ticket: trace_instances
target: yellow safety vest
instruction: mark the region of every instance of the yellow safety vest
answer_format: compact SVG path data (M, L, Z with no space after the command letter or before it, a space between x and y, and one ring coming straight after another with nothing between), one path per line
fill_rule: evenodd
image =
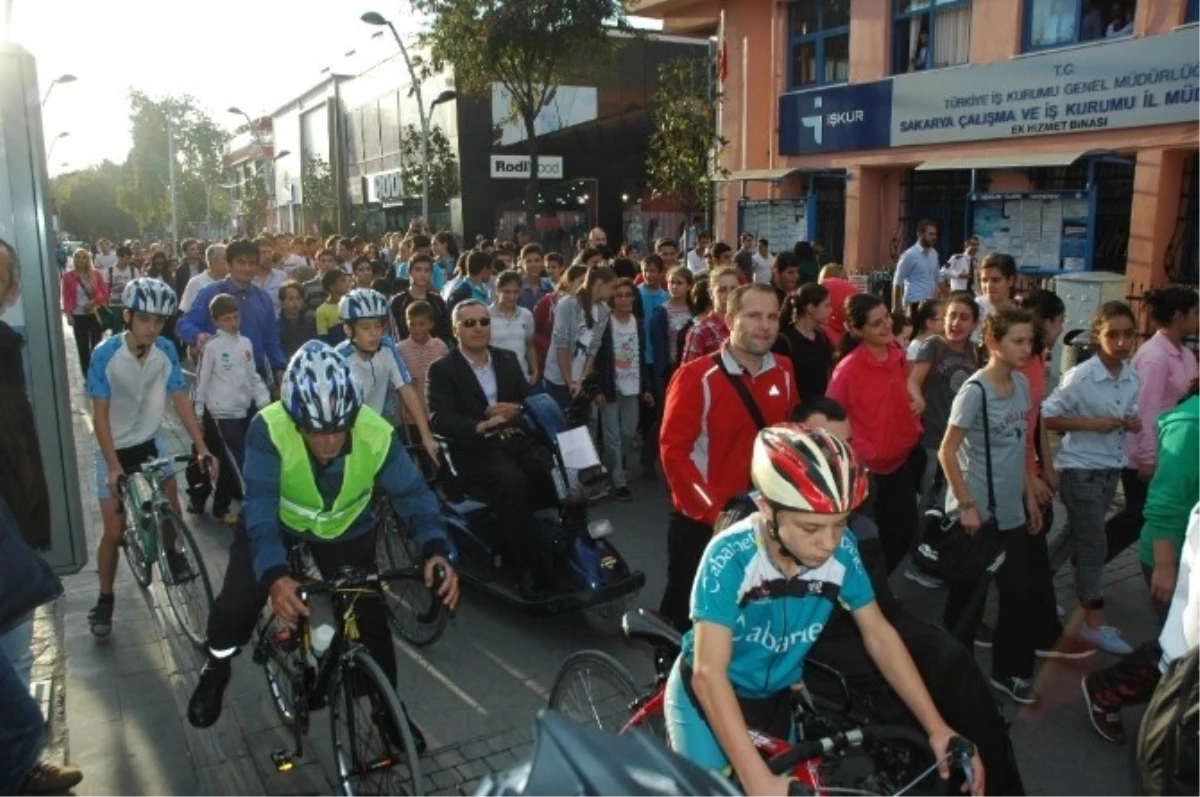
M280 402L276 401L260 411L271 439L279 453L281 462L279 508L278 519L288 528L328 540L341 536L370 504L376 477L382 468L389 450L394 430L390 424L367 406L361 407L351 430L351 451L345 458L342 486L332 506L326 510L324 499L317 486L307 446L301 433Z

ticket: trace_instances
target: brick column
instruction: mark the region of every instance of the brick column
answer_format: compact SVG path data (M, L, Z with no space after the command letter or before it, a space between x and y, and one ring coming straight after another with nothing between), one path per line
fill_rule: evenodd
M1155 148L1139 150L1136 157L1126 274L1131 287L1146 287L1167 282L1164 257L1175 228L1180 198L1182 174L1186 150Z

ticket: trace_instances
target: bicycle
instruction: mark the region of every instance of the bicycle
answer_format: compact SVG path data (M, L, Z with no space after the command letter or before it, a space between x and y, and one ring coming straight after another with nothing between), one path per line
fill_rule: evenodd
M314 652L314 628L302 617L294 629L286 628L268 607L260 618L252 659L263 668L275 708L294 735L293 749L274 751L270 758L278 771L287 772L304 753L304 737L309 730L311 713L328 705L338 788L340 794L423 794L419 759L405 712L393 686L360 640L355 608L358 597L385 589L390 581L416 581L423 584L423 568L406 567L371 574L348 569L334 579L303 583L297 592L306 603L315 595L329 595L333 608L333 634L319 660ZM293 574L308 573L303 546L295 546L288 555ZM436 593L447 574L443 567L436 570L432 592ZM440 613L442 604L435 599L430 613Z
M870 701L855 695L839 672L811 658L804 663L809 670L834 679L840 686L844 701L840 704L814 695L801 684L792 693L792 721L801 742L793 744L753 729L749 735L775 775L789 773L805 790L799 794L903 794L923 783L937 767L923 733L905 725L871 724L869 717ZM640 688L628 668L603 651L582 650L565 659L551 689L549 706L576 722L620 734L639 728L667 744L664 708L667 679L680 650L681 634L662 615L641 608L622 617L622 628L627 637L648 643L654 650L654 683ZM852 788L832 785L847 754L858 747L868 752L874 771L857 777ZM974 773L970 766L974 747L964 740L950 755L956 768L961 768L964 749L968 784Z
M163 485L174 474L166 472L171 466L194 461L193 455L185 454L150 460L142 464L136 473L118 478L119 512L125 519L121 543L125 558L139 586L147 590L153 581L153 565L157 562L162 585L173 614L183 632L197 648L204 648L208 619L215 598L207 569L190 529L167 499Z
M430 612L431 607L441 602L420 583L402 582L385 592L390 623L394 631L402 638L417 647L427 647L439 640L447 626L447 612ZM376 533L377 537L376 562L381 569L400 569L419 566L422 561L420 549L392 508L387 496L381 495L375 499L374 510L378 519Z

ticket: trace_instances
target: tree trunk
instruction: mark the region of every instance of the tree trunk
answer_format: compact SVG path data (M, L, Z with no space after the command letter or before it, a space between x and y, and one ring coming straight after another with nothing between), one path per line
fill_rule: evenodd
M525 222L526 232L532 239L535 226L535 211L537 207L539 170L538 142L535 130L536 113L528 112L532 109L524 109L522 113L526 131L530 161L530 172L526 189L525 214ZM518 239L514 233L513 240Z

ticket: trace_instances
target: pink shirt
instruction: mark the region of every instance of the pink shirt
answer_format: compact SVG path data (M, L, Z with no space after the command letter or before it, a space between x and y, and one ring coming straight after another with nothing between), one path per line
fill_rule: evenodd
M399 342L396 347L409 371L414 389L420 397L424 405L426 401L426 389L428 369L433 362L447 353L448 349L447 345L443 340L431 336L425 344L418 344L410 337ZM407 424L412 422L408 415L406 408L402 408L402 417Z
M1143 430L1138 434L1126 433L1126 452L1130 468L1155 464L1157 460L1157 419L1161 413L1174 407L1187 391L1192 380L1197 379L1198 367L1196 357L1188 350L1175 344L1159 331L1139 348L1132 358L1131 366L1142 382L1137 404Z

